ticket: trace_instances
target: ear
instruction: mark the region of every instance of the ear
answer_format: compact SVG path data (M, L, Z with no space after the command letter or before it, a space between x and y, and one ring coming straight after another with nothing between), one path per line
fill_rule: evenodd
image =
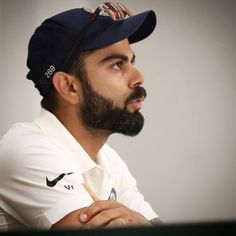
M71 75L63 72L56 72L53 77L52 81L55 88L59 95L65 100L72 104L77 104L79 101L79 90L78 79Z

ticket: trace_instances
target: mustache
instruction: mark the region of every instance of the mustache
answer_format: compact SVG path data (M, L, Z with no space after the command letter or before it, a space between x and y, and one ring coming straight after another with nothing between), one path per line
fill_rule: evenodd
M126 105L131 101L135 99L142 98L143 96L144 100L147 96L147 93L145 89L142 87L136 87L133 93L131 95L130 94L126 100Z

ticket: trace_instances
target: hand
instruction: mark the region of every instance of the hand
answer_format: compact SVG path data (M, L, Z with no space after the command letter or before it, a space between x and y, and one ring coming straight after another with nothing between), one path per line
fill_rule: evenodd
M121 227L143 225L150 226L151 224L145 217L138 213L128 208L114 200L99 200L91 190L85 183L84 186L90 194L94 201L94 203L89 206L82 211L81 212L79 218L80 222L83 223L83 227L87 228L94 227Z

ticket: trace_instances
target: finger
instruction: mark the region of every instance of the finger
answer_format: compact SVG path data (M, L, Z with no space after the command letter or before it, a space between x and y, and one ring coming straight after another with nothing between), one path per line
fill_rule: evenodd
M120 211L115 208L116 209L112 208L114 209L107 209L102 211L97 214L84 224L86 228L99 227L103 227L110 224L111 221L113 221L115 222L115 219L121 218L122 216ZM121 221L120 220L116 220L119 222L116 222L117 225L121 225ZM113 226L116 227L116 225Z
M106 210L111 209L120 208L118 207L122 205L117 202L118 201L110 200L99 200L101 201L96 201L85 209L80 215L80 221L83 222L87 222L92 218L93 218L98 214Z
M98 201L99 199L94 193L88 185L89 184L83 183L82 183L85 188L90 195L94 201Z
M114 219L107 224L106 227L109 228L125 227L127 227L127 223L125 219L121 217L117 217L119 218Z

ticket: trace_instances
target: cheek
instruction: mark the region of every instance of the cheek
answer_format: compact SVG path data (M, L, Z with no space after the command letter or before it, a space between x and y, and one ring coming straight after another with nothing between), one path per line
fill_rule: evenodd
M127 94L124 93L124 89L123 89L116 87L112 86L106 87L104 85L104 87L98 90L96 90L97 92L107 99L111 100L114 104L114 105L119 107L122 108L124 106L126 98L127 98Z
M104 90L102 91L98 91L101 95L107 99L111 100L113 102L114 106L118 107L122 109L124 108L125 102L129 94L125 93L125 89L123 88L114 87L110 87L108 88L104 88Z
M97 69L97 73L90 73L89 78L91 85L95 91L104 97L113 101L114 105L120 107L118 108L123 108L126 100L129 95L128 87L124 78L124 77L112 74L113 73L107 73L106 71L98 70Z

